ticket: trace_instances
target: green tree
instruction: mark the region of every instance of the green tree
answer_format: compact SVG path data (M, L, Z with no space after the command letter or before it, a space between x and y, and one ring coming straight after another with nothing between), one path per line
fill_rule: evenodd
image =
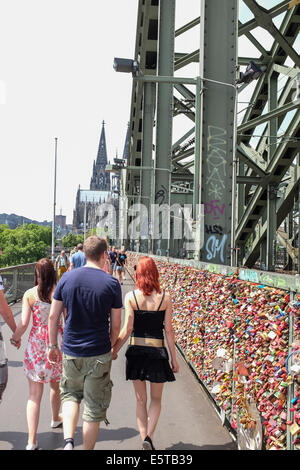
M62 238L62 244L64 248L72 248L78 244L84 242L84 236L80 234L74 234L70 232L70 233Z
M47 249L51 244L51 240L52 236L51 227L46 227L34 224L29 224L17 227L16 229L11 229L7 226L0 225L0 245L3 251L3 255L0 258L0 266L2 267L35 262L42 258L47 256Z

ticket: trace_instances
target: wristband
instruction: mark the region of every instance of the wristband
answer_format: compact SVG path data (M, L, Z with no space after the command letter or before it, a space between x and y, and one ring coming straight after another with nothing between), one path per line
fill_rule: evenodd
M54 345L48 345L48 349L58 349L58 345L56 344Z

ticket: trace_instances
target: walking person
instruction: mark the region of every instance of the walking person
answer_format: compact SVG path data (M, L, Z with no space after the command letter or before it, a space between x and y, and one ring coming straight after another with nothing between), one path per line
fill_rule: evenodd
M115 276L117 276L117 271L116 269L118 265L118 259L120 252L118 248L115 248L114 250L115 256L115 260L113 274Z
M8 360L6 354L5 346L0 325L0 404L7 385L8 379ZM3 279L0 274L0 315L7 324L13 333L14 333L17 327L11 310L7 303L4 293ZM21 343L20 341L15 343L15 347L19 348ZM2 255L2 248L0 248L0 255Z
M115 245L110 252L109 250L109 255L111 263L111 266L112 274L114 273L115 269L116 260L118 255L117 251L115 247Z
M154 260L149 257L141 257L137 265L136 272L136 285L137 289L127 294L125 300L125 322L120 334L112 350L113 360L117 358L118 352L130 335L130 340L126 352L126 380L132 380L136 398L136 418L144 450L154 450L153 439L154 432L161 412L161 402L164 382L175 381L174 373L178 373L179 369L176 357L174 333L172 325L172 302L169 294L161 291L159 280L159 274ZM147 394L146 381L150 381L150 404L147 411ZM164 330L171 358L172 369L169 363L169 355L164 343Z
M77 246L75 246L70 252L68 263L69 267L68 266L68 271L72 270L71 269L72 260L72 256L77 252Z
M107 250L104 255L104 263L103 270L111 275L112 275L112 271L110 258L109 253Z
M86 263L86 259L85 255L83 251L83 244L81 243L80 242L77 246L77 251L76 253L72 255L71 262L71 270L74 269L84 266Z
M62 426L62 420L59 413L61 403L60 398L59 383L61 378L62 366L62 355L58 355L56 364L50 364L47 355L47 349L49 344L48 327L48 320L51 304L56 283L56 274L52 263L48 258L43 258L37 264L35 270L35 287L26 291L23 297L21 319L15 332L12 337L12 342L19 342L21 337L27 329L32 316L32 326L27 344L23 366L29 385L29 395L27 405L28 443L25 450L38 450L37 434L40 412L40 406L44 388L44 384L50 383L50 402L52 415L51 428L56 428ZM57 323L58 337L58 344L62 343L63 327L62 323Z
M58 278L58 282L62 276L68 269L68 259L64 250L63 249L56 259L54 264L54 268L57 272Z
M127 263L127 256L124 249L118 254L117 259L117 263L116 270L118 274L119 283L122 285L123 283L123 278L126 279L125 272L125 266Z
M103 270L107 248L107 241L96 236L89 236L84 243L84 250L87 261L85 266L66 273L58 284L56 289L49 319L49 331L50 343L48 356L50 361L54 363L58 360L60 352L57 340L57 322L62 312L66 307L66 321L63 344L63 372L61 384L62 409L65 445L63 450L72 450L74 446L74 437L79 415L80 403L84 399L83 426L83 450L94 450L101 420L107 422L106 413L110 403L112 383L110 379L110 374L112 357L111 350L119 335L121 324L122 295L120 286L117 280Z

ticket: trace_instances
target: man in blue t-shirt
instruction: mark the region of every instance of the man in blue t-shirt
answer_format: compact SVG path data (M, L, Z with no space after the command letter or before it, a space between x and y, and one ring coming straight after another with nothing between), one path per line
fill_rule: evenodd
M83 251L83 246L80 242L77 246L77 252L72 256L71 261L71 269L73 269L81 267L85 265L86 263L86 257L84 252Z
M63 370L60 387L61 391L65 446L65 450L71 450L74 446L74 436L78 420L80 403L83 398L85 403L83 417L83 448L88 451L94 448L97 438L100 422L104 420L107 424L106 413L110 403L112 383L110 379L111 359L112 361L111 349L118 337L121 325L122 294L118 281L103 270L107 248L107 241L96 236L91 236L84 242L84 251L87 261L85 266L67 272L58 283L54 295L49 318L49 350L48 355L49 361L53 363L58 362L60 353L57 345L58 321L61 314L66 307L66 318L63 339Z

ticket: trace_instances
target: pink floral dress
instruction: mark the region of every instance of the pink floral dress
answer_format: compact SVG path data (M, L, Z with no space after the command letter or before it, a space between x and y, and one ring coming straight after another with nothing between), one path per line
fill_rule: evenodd
M45 383L52 382L59 382L62 374L62 354L60 354L60 360L55 364L50 364L47 357L47 348L49 344L48 329L48 320L51 304L39 300L37 294L37 288L34 288L27 292L34 297L34 303L31 308L33 317L33 324L29 336L23 364L25 373L28 378L35 382ZM61 352L63 328L61 323L59 324L58 339L58 345Z

